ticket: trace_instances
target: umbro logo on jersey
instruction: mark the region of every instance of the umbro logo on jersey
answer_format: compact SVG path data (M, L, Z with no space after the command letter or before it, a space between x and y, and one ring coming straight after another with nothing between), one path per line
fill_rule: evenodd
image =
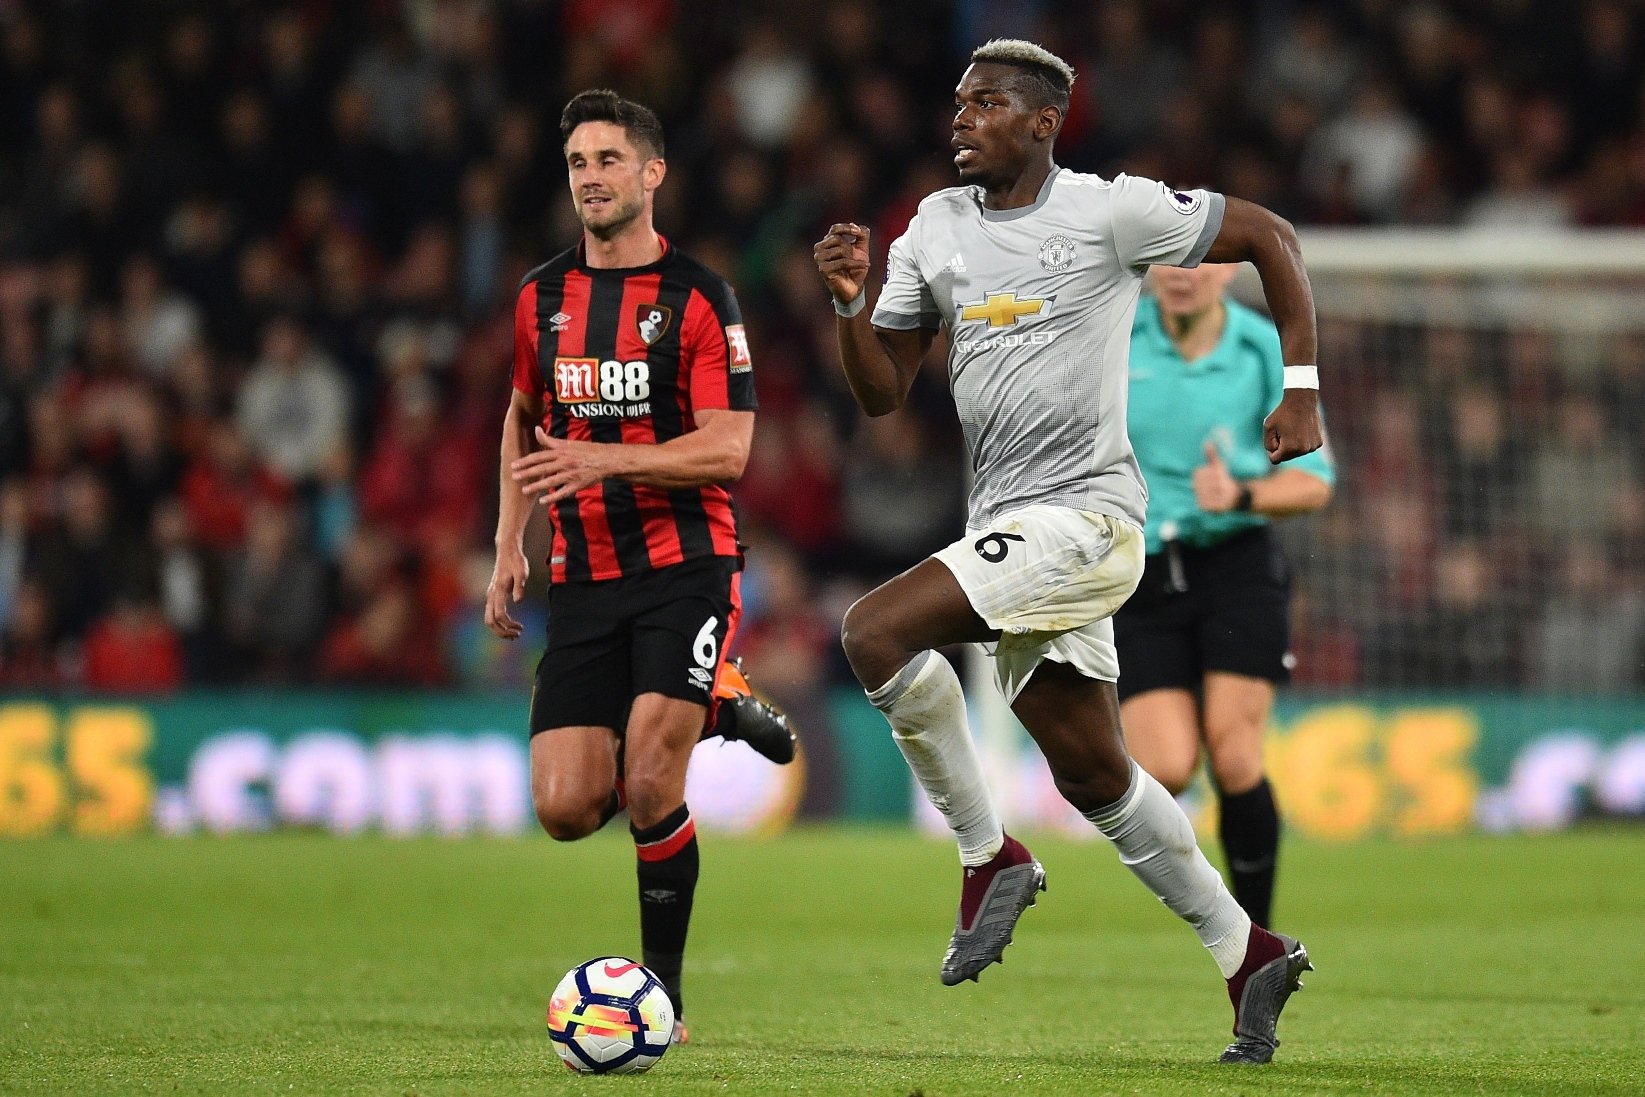
M986 294L984 301L962 305L959 316L960 321L985 320L990 328L1013 326L1019 317L1049 315L1055 296L1040 298L1030 297L1019 300L1014 292L995 293L991 292Z
M549 318L551 332L561 332L565 330L572 317L562 311L556 313Z
M960 252L956 252L941 269L945 272L960 274L967 273L967 267Z

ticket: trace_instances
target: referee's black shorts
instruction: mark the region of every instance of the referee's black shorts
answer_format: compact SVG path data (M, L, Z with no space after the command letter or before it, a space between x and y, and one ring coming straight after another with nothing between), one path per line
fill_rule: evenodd
M546 651L538 664L530 708L530 734L568 726L607 727L623 735L634 697L652 692L705 705L711 720L715 709L714 688L727 645L732 641L741 613L740 558L710 555L615 580L557 583L550 588Z
M1265 679L1280 685L1288 681L1291 662L1289 618L1290 573L1281 546L1267 525L1238 534L1207 549L1177 545L1182 567L1175 583L1167 553L1148 555L1139 588L1113 618L1121 672L1117 685L1120 700L1159 688L1198 690L1206 672L1219 671Z

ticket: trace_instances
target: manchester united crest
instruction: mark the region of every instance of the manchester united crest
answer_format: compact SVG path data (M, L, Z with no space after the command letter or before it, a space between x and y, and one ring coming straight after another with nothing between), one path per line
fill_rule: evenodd
M647 346L655 345L667 331L672 320L672 311L669 307L651 303L638 305L636 311L636 323L639 334Z
M1075 258L1075 243L1069 236L1062 234L1055 234L1045 240L1039 249L1038 258L1043 268L1050 273L1059 273L1071 267Z

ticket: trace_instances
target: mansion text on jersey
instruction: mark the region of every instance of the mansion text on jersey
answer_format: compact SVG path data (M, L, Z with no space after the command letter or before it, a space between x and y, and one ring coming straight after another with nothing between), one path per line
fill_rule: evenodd
M625 404L597 403L565 404L564 409L567 414L577 419L587 419L613 417L622 418L648 416L653 412L650 403Z

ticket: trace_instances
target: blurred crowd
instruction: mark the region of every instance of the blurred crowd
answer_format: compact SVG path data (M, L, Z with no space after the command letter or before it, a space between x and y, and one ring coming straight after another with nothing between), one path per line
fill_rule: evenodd
M1631 409L1645 406L1645 321L1628 332L1559 339L1529 319L1524 325L1476 330L1440 322L1421 324L1323 322L1321 359L1353 365L1333 372L1326 419L1339 456L1338 498L1320 516L1284 533L1299 580L1295 611L1298 684L1313 686L1485 687L1567 693L1635 691L1645 683L1645 427Z
M838 375L831 316L810 259L811 242L835 219L869 223L880 255L926 193L953 182L946 146L951 88L971 47L996 34L1038 37L1081 72L1057 159L1067 167L1211 186L1263 203L1301 224L1645 225L1645 11L1621 0L1360 0L1350 3L994 0L734 4L726 0L237 0L209 3L0 0L0 687L158 690L189 683L520 686L538 646L495 642L480 624L495 518L498 435L509 389L512 299L520 275L577 239L556 132L560 105L582 87L611 86L658 109L667 129L669 177L659 194L658 227L736 284L750 331L762 409L748 473L735 490L751 549L742 648L766 688L803 707L844 677L835 640L840 613L857 593L950 540L962 520L965 468L939 362L929 362L907 409L878 421L858 416ZM1479 355L1479 341L1361 326L1329 332L1321 361L1351 363L1328 411L1344 472L1338 504L1310 528L1299 617L1305 682L1396 685L1407 666L1444 685L1519 685L1581 650L1595 603L1631 641L1606 688L1638 685L1640 607L1620 605L1611 540L1642 535L1638 423L1614 412L1639 405L1643 349L1631 342L1584 388L1562 382L1563 351L1529 335Z

